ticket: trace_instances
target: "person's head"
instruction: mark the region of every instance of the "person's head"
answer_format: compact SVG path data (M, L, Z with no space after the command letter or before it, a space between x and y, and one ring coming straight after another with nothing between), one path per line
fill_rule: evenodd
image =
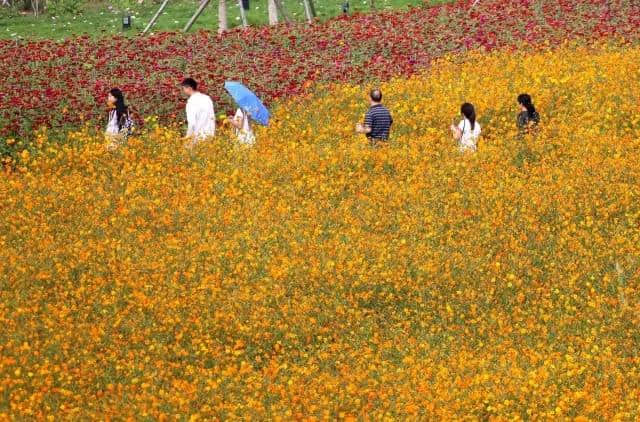
M376 89L371 90L370 95L370 100L372 104L377 104L381 103L382 99L382 94L381 90L376 88Z
M123 92L118 88L114 88L109 91L108 97L108 101L111 107L115 108L118 124L119 126L122 121L122 117L126 114L128 114L128 108L125 103L124 96Z
M522 111L526 111L530 116L534 114L536 110L532 102L532 97L528 94L524 93L519 95L517 99L518 103L520 106Z
M122 92L119 88L114 88L109 91L108 98L108 103L114 106L120 105L124 105L124 96Z
M197 91L198 85L196 81L192 78L187 78L182 81L181 86L183 90L184 93L188 96L190 96Z
M469 103L464 103L461 107L461 114L469 121L471 125L471 129L473 130L475 126L476 116L476 114L475 109L473 105Z

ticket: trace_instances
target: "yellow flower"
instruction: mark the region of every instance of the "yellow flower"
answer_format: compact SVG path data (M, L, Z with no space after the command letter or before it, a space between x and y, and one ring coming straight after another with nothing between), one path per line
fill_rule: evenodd
M638 351L640 244L640 129L636 116L640 81L640 46L566 45L554 51L475 53L442 59L427 74L382 83L385 102L395 116L391 145L374 150L352 130L368 107L363 97L369 87L336 85L318 88L307 96L276 105L272 127L256 127L257 145L241 149L227 133L184 152L180 132L148 116L144 131L110 154L88 129L69 133L63 144L39 132L39 148L2 158L6 178L0 185L0 341L0 419L115 419L288 420L636 420L640 382ZM462 155L447 130L463 101L474 102L483 132L477 153ZM543 120L535 134L520 136L515 125L518 93L530 92Z

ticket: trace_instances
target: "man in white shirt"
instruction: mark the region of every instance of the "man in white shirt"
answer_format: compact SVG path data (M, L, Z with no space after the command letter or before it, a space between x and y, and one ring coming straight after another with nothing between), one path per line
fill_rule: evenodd
M207 138L213 137L215 134L216 123L213 103L210 97L198 91L198 84L193 78L185 78L181 85L185 94L189 97L186 106L186 111L188 126L186 136L188 140L185 146L188 148L192 148L200 141Z

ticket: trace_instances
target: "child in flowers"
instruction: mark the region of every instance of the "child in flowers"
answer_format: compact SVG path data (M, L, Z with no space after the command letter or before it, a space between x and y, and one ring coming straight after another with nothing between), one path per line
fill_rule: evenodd
M458 125L452 124L451 129L454 139L458 141L458 145L461 152L471 151L474 152L477 150L477 142L481 132L480 124L476 120L476 114L474 106L469 103L464 103L461 107L461 113L463 118Z
M107 148L109 151L113 151L123 144L129 134L132 127L131 120L128 107L125 102L123 92L118 88L114 88L109 91L108 98L108 105L109 109L108 116L108 121L105 134L108 141Z

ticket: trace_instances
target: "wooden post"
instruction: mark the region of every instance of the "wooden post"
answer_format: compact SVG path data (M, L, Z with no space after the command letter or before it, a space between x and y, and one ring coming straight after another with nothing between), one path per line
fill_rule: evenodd
M164 0L157 12L154 15L143 31L142 33L143 35L147 33L152 27L155 23L166 7L169 1L170 0Z
M242 0L238 0L238 4L240 11L241 19L243 28L248 28L248 23L245 9L244 8L242 2Z
M192 26L196 21L206 7L210 2L210 0L202 0L199 7L198 8L195 13L187 23L184 27L183 32L187 32Z

